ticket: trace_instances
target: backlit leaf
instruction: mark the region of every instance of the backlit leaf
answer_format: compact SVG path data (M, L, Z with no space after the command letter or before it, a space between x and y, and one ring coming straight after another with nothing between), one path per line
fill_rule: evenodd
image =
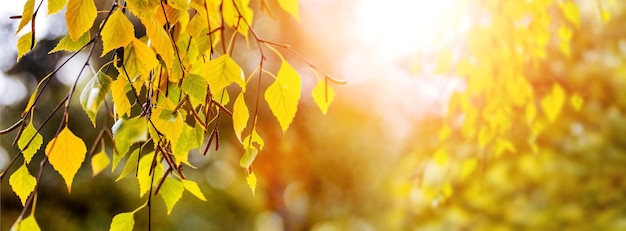
M242 143L243 143L244 147L248 148L249 147L254 147L255 143L257 148L258 147L259 150L262 150L264 146L264 142L263 140L256 131L256 129L252 129L252 134L245 137Z
M33 0L27 0L24 5L21 19L16 32L17 33L32 20L33 15L34 11L34 5L35 1Z
M87 31L75 41L71 39L69 34L63 37L55 47L54 49L49 52L49 54L64 50L67 51L72 52L77 51L86 45L90 40L91 39L89 31Z
M181 86L182 90L190 96L196 99L197 100L204 101L206 97L208 84L207 83L205 79L201 76L193 74L189 74L184 78Z
M91 28L96 18L97 14L97 9L95 5L93 0L68 0L66 12L66 22L68 31L72 40L76 41L86 32Z
M565 93L563 89L557 84L555 84L552 89L551 93L545 97L541 102L542 109L543 109L550 121L554 121L561 111L565 100Z
M151 118L152 122L156 128L160 132L168 139L174 142L178 139L182 132L183 128L183 119L179 112L173 114L172 110L159 108L153 110Z
M141 18L141 22L145 27L146 31L146 35L150 38L151 45L155 48L157 52L163 60L167 67L171 69L174 68L174 62L176 58L174 50L172 44L168 35L166 31L159 25L157 21L150 18Z
M112 127L112 131L114 138L117 151L113 156L112 171L116 171L115 170L119 162L130 150L131 145L137 142L144 141L148 139L147 124L145 118L141 117L133 117L135 118L125 119L123 118L118 120Z
M20 221L18 227L17 231L39 231L41 230L34 216L34 213L31 213L28 217Z
M125 50L125 66L129 76L131 79L139 75L147 75L154 68L158 65L158 61L155 54L152 49L148 47L145 43L140 40L136 38L132 40L132 46L128 49Z
M48 0L48 13L49 15L54 14L58 12L66 6L67 0Z
M19 37L17 45L17 52L18 50L17 61L18 61L27 53L31 50L31 47L34 47L33 42L32 36L32 32L29 32Z
M447 164L448 163L450 158L446 151L442 149L438 149L433 156L433 159L439 166L443 166Z
M179 138L172 142L173 144L173 151L176 158L176 163L178 164L182 162L187 165L191 165L188 160L189 152L193 149L199 147L203 142L196 139L197 135L195 129L185 124L181 127L183 128Z
M59 172L64 179L67 185L68 191L71 192L71 188L74 177L83 162L84 162L87 149L82 139L73 134L71 130L66 126L58 135L49 142L46 148L46 154L48 157L49 162L56 171Z
M294 119L296 113L301 90L301 81L298 72L289 64L284 59L278 72L276 81L268 87L264 95L267 102L273 114L278 120L278 121L284 133Z
M26 201L29 196L34 189L36 184L36 178L31 175L28 170L26 164L24 164L19 168L11 175L9 179L9 183L11 186L13 191L17 194L21 201L23 206L25 206Z
M107 95L111 88L111 82L113 81L109 76L102 72L98 72L87 84L83 90L80 97L80 103L83 109L87 114L91 121L95 129L96 125L96 121L97 113L100 107L105 100Z
M323 80L318 80L318 82L314 88L313 89L312 94L314 101L318 106L324 115L328 112L328 108L334 99L335 93L332 87L326 84L326 81L322 79Z
M122 171L118 177L115 181L119 181L125 177L130 173L136 170L138 165L139 159L139 149L137 148L130 154Z
M102 29L101 36L103 47L101 57L102 57L112 50L119 47L123 47L127 45L135 38L133 25L124 14L122 10L118 9L111 15L106 23Z
M566 19L576 26L580 26L580 15L578 7L575 3L568 1L566 1L561 5L563 13Z
M236 99L234 103L233 110L233 115L232 117L233 121L233 125L235 134L239 141L241 141L241 136L243 131L247 125L249 118L249 111L247 106L246 106L243 92L241 92Z
M150 190L150 186L152 179L152 175L150 175L150 170L152 163L154 159L154 152L149 153L140 158L138 169L137 178L139 185L139 189L140 197L142 197ZM156 176L162 176L164 171L163 165L159 163L156 163L155 168L152 174ZM153 182L155 185L159 182Z
M120 213L113 217L112 221L110 225L110 231L131 231L133 230L135 221L134 220L134 211L132 212Z
M186 190L195 196L199 199L203 201L206 201L206 199L197 183L194 181L182 179L182 184L185 189Z
M31 120L31 122L24 130L21 135L18 141L18 146L22 152L26 163L30 163L32 158L39 149L43 143L43 139L41 135L37 131L33 125ZM30 140L30 145L29 143Z
M164 176L167 177L163 183L159 192L163 199L166 205L167 209L167 214L170 215L173 208L180 199L184 190L184 188L181 182L170 177Z
M246 181L248 185L252 191L253 195L255 195L255 191L257 183L257 178L254 172L249 172L251 173L246 176Z
M92 176L95 176L104 170L110 163L110 159L107 154L104 150L101 150L100 152L92 156L91 161L92 172Z
M476 158L469 158L465 160L464 160L461 166L461 169L460 178L463 179L467 178L476 168L478 164L478 162Z
M242 89L245 93L245 80L242 69L240 67L230 56L226 54L214 59L207 62L204 70L203 75L206 78L210 88L211 92L215 94L231 84L234 83L238 84Z
M111 83L111 90L113 101L115 108L115 112L119 118L125 114L130 115L130 110L132 106L126 94L129 91L127 90L129 87L127 81L123 78L118 78Z
M246 148L243 155L240 160L240 166L245 169L251 168L250 167L254 161L258 153L258 152L257 148L253 147L250 147Z
M278 3L281 8L290 14L298 21L300 20L299 13L298 4L298 0L278 0Z

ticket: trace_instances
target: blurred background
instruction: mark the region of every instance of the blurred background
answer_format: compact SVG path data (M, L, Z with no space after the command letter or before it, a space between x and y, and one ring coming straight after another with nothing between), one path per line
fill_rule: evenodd
M254 197L238 164L243 151L232 132L230 121L221 120L220 150L205 155L193 150L190 161L199 169L185 169L187 177L199 183L208 200L204 203L186 192L169 217L161 199L154 200L153 230L528 230L626 230L626 130L626 27L626 5L621 1L580 1L581 26L573 32L571 59L558 54L558 48L550 46L540 76L556 76L572 90L583 96L585 102L580 112L566 106L556 122L547 127L537 140L540 150L536 153L520 148L514 153L490 159L489 165L459 177L449 177L463 171L460 158L480 152L475 146L459 139L450 154L450 164L442 167L431 160L440 144L438 134L448 99L461 83L455 76L433 74L437 51L455 46L463 37L463 5L460 0L423 1L344 0L300 0L301 21L297 22L271 1L274 18L261 13L255 15L254 27L264 39L292 45L293 49L336 78L348 80L348 85L333 85L337 96L327 115L323 116L310 95L316 79L301 59L286 52L286 57L302 74L303 90L297 114L289 130L284 135L266 105L261 105L259 132L267 144L253 165L259 181ZM114 214L135 210L146 198L138 198L138 183L129 178L114 182L119 172L106 171L92 178L88 157L75 179L72 194L68 193L59 175L50 166L46 170L40 190L35 216L43 230L107 230ZM66 32L63 13L37 16L37 47L16 64L16 29L19 22L8 17L20 14L24 1L16 0L0 9L0 100L0 128L7 128L18 119L38 81L70 54L64 53L46 54ZM38 125L65 95L87 55L80 55L57 75L37 106L34 123ZM8 184L8 178L1 182L1 230L9 230L23 206ZM69 127L90 146L96 135L86 115L75 100ZM248 76L260 59L255 47L241 44L233 55ZM16 133L0 136L0 169L4 169L18 150L11 145ZM45 142L51 139L61 118L59 112L42 132ZM145 230L148 225L146 209L135 214L136 230ZM603 23L597 10L600 2L611 12L611 21ZM279 60L270 59L269 71L277 71ZM91 76L87 74L81 77L80 90ZM98 9L106 9L110 2L98 1ZM38 163L44 153L41 149L32 163ZM251 7L258 11L258 1L252 1ZM37 164L31 164L31 173L36 173Z

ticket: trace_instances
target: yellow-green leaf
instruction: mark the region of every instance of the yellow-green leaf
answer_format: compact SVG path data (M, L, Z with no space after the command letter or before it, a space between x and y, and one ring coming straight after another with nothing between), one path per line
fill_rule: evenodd
M32 32L29 32L19 37L21 38L18 39L17 48L18 53L17 57L17 61L19 61L24 55L30 51L32 47L34 47L32 35Z
M250 167L254 161L258 153L258 150L254 147L249 147L247 148L246 148L243 155L240 160L240 166L245 169L251 168Z
M134 211L132 212L120 213L113 217L112 221L110 225L110 231L132 231L134 226L135 221L134 220Z
M132 106L126 94L128 90L127 89L127 81L123 78L118 78L111 83L111 90L113 101L115 108L115 112L119 118L125 114L130 115L130 110Z
M36 178L31 175L28 170L26 164L24 164L19 168L10 176L9 183L11 186L13 191L17 194L21 201L23 206L25 206L26 201L29 196L34 189L36 184Z
M140 158L137 175L137 179L139 184L139 196L142 197L150 190L150 186L151 182L156 185L158 182L152 182L152 176L150 174L150 170L152 163L154 159L154 152L149 153ZM162 164L157 163L154 170L152 174L156 176L163 176L164 168Z
M179 137L176 141L172 141L173 148L173 153L175 157L175 162L178 164L182 162L187 165L191 165L188 160L189 152L193 149L199 147L202 143L202 141L197 139L198 134L196 133L196 129L190 126L183 122L182 131ZM195 127L200 127L199 125Z
M335 93L332 87L328 85L326 81L324 80L318 80L318 82L312 91L312 94L314 101L318 106L324 115L328 112L328 108L334 99L335 95Z
M92 27L97 15L97 9L95 5L93 0L68 0L66 12L66 23L71 39L75 41Z
M578 111L580 110L584 102L584 99L578 94L573 94L571 97L570 101L575 110Z
M183 91L193 98L197 100L201 100L203 103L206 98L207 90L208 85L205 79L201 76L193 74L188 74L183 80L181 87Z
M118 177L115 181L118 181L122 179L130 173L136 170L138 165L139 159L139 150L138 148L134 150L128 158L124 167L124 168Z
M277 119L284 133L286 131L293 120L296 113L301 90L301 81L298 72L289 64L284 59L278 72L276 81L268 87L264 95L267 102L273 114Z
M32 158L39 149L43 143L43 139L41 135L37 131L33 125L31 120L31 122L24 130L21 135L18 141L18 146L22 152L26 163L30 163Z
M58 12L66 6L67 0L48 0L48 13L49 15L54 14Z
M18 226L17 231L39 231L41 230L37 223L37 222L34 216L34 213L31 213L28 217L20 221Z
M204 70L203 75L206 78L210 88L211 92L215 94L231 84L234 83L238 84L242 89L245 93L245 78L242 70L240 67L229 55L226 54L214 59L207 62Z
M184 190L184 188L181 182L170 177L164 176L167 177L163 183L159 192L163 199L166 205L167 209L167 214L170 215L173 208L180 199Z
M130 21L122 11L123 10L118 9L111 15L106 23L102 29L101 37L103 44L103 48L101 56L102 57L112 50L119 47L123 47L127 45L135 38L133 25Z
M554 84L551 93L544 98L541 103L542 108L546 114L550 121L554 121L561 111L565 101L565 93L561 86Z
M148 47L145 43L140 40L136 38L132 40L132 46L128 49L125 50L125 66L128 73L129 77L133 78L139 75L147 75L154 68L158 65L158 61L155 54L152 49Z
M175 143L181 134L183 129L183 119L179 112L173 114L172 110L159 108L152 109L153 111L151 118L152 122L156 128L160 132L168 139Z
M251 135L246 136L242 142L245 148L254 147L254 144L256 144L258 148L258 150L262 150L264 146L264 142L263 140L256 131L256 129L253 129Z
M134 12L138 12L141 16L142 12L148 12L158 6L160 2L160 0L127 0L128 6Z
M298 0L278 0L278 3L281 8L290 14L298 21L300 20L299 13L298 5Z
M255 195L255 191L257 183L257 178L254 172L249 172L251 173L246 176L246 181L249 187L251 188L253 195Z
M109 76L102 72L98 72L88 83L83 90L80 97L80 103L83 109L87 114L91 121L95 129L96 126L96 121L97 113L100 107L105 100L108 93L110 91L112 79Z
M247 106L246 106L243 92L241 92L236 99L234 103L233 110L233 115L232 117L233 121L233 125L235 134L239 141L241 141L241 136L243 131L247 125L249 118L249 111Z
M49 162L52 166L64 179L67 185L69 193L71 190L71 186L75 175L85 159L85 155L87 150L83 140L78 137L66 126L58 135L49 142L46 148L46 154L48 157Z
M34 11L34 5L35 1L33 0L27 0L24 5L24 6L21 19L16 32L17 33L32 20L33 15Z
M183 186L185 189L186 190L195 196L199 199L203 201L206 201L206 199L197 183L195 181L187 180L183 179L182 182Z
M116 171L115 170L119 162L130 150L130 148L134 143L147 140L148 136L147 127L147 123L144 117L132 117L134 118L126 119L122 118L115 122L111 129L113 134L117 151L113 156L112 171Z
M110 163L110 159L107 154L104 150L101 150L100 152L92 156L91 160L92 172L92 176L95 176L104 170Z
M50 54L63 50L71 52L77 51L82 48L87 44L88 44L91 38L89 33L91 32L87 31L75 41L74 41L70 38L69 34L63 37L58 43L53 50L52 50L48 53Z

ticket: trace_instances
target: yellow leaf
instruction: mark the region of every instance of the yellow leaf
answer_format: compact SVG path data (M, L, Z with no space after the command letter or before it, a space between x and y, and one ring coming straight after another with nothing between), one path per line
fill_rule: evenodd
M610 11L606 10L601 10L600 15L601 13L601 18L604 23L608 23L609 22L611 18L611 14Z
M34 11L34 0L27 0L24 5L24 6L21 19L17 29L16 34L25 26L30 22L31 22Z
M27 53L34 47L32 35L32 32L29 32L19 37L21 38L18 39L17 48L18 53L17 57L17 61L18 61Z
M66 22L69 33L72 40L76 41L86 32L91 28L96 18L97 14L97 9L95 5L93 0L68 0L66 12Z
M299 13L298 5L298 0L278 0L278 3L281 8L290 14L298 21L300 20Z
M468 177L476 168L478 163L477 159L472 157L473 158L469 158L463 161L461 168L460 178L462 180Z
M551 93L544 98L541 103L542 108L546 114L550 121L554 122L556 118L562 110L563 105L565 101L565 92L558 84L554 84Z
M18 226L17 231L39 231L41 230L37 223L37 222L34 216L34 213L31 213L28 217L20 221Z
M242 142L245 148L255 147L252 145L256 144L258 148L258 150L262 150L264 146L264 142L263 140L256 131L256 129L252 129L252 134L245 137Z
M135 38L134 33L135 33L133 25L124 14L121 10L117 9L110 17L102 29L101 36L103 47L101 57L102 57L112 50L119 47L124 47L127 45Z
M255 195L255 190L257 183L257 179L255 174L253 173L255 172L249 172L251 173L246 176L247 185L248 184L252 191L253 195Z
M188 74L183 80L181 87L182 90L190 96L195 99L203 102L206 98L208 85L205 79L201 76L194 74Z
M169 69L171 69L174 67L174 63L176 56L169 37L166 31L156 21L151 18L141 18L141 22L145 27L147 36L150 38L151 44L155 49Z
M78 40L74 41L70 38L69 34L63 37L55 47L55 48L48 53L49 54L50 54L63 50L71 52L77 51L85 46L90 40L91 39L89 31L88 31L82 35Z
M250 7L248 7L250 0L233 0L229 1L222 1L222 13L223 19L227 26L234 29L236 28L239 33L243 35L247 42L248 40L248 31L249 29L248 24L252 24L253 18L254 13ZM245 20L246 22L242 21Z
M152 122L158 131L162 133L165 137L171 141L173 146L176 146L177 139L179 138L183 130L183 125L184 121L182 117L179 112L173 114L172 110L156 107L153 111L151 117Z
M210 88L211 93L215 94L231 84L234 83L238 84L241 88L244 93L245 91L245 78L242 70L238 64L227 54L226 54L214 59L207 62L204 70L203 75L206 78Z
M442 166L446 165L449 161L450 158L446 151L440 148L440 149L437 150L433 156L433 160L440 166Z
M246 106L243 92L241 92L236 99L233 108L233 117L232 115L234 131L239 141L241 141L241 136L243 131L247 125L249 118L249 111L247 106Z
M296 113L301 90L301 81L298 72L289 64L284 59L278 72L276 81L268 87L264 95L267 102L273 114L277 119L284 133L294 119Z
M140 15L144 14L147 12L149 12L159 5L160 1L161 0L127 0L126 3L128 3L128 7L134 12L136 12Z
M110 163L110 159L104 150L103 150L98 153L92 156L91 160L92 172L92 176L95 176L104 170Z
M186 190L198 198L203 201L206 201L206 199L199 187L197 183L195 181L187 180L183 179L182 182L183 185Z
M59 172L66 182L69 192L71 192L71 186L75 175L85 159L86 147L82 139L73 134L71 130L66 126L58 135L49 142L46 148L46 154L48 157L49 162L56 171Z
M135 221L134 220L134 210L133 212L129 212L117 214L112 220L109 231L131 231L133 230Z
M570 42L572 37L572 31L569 27L563 26L562 25L559 29L558 33L560 38L560 40L558 44L559 48L567 58L571 56L570 46Z
M252 164L254 161L258 153L258 150L254 147L247 147L245 150L243 155L241 159L240 160L240 166L245 169L249 169Z
M54 14L60 11L66 5L67 1L68 0L48 0L48 13L49 15Z
M111 90L113 101L115 108L115 112L119 118L125 114L130 115L130 110L132 106L129 101L128 97L126 96L127 90L127 81L122 78L118 78L111 83Z
M573 94L571 97L570 101L575 110L578 111L580 110L584 102L584 99L578 94Z
M448 182L446 183L445 183L442 189L442 193L444 197L448 198L449 197L453 194L453 190L452 185Z
M154 159L154 152L149 153L140 158L137 175L137 179L139 184L139 196L142 197L150 190L150 186L151 182L156 185L158 182L152 182L152 176L150 174L150 170L152 163ZM155 176L163 176L164 168L162 164L157 163L153 172L151 173Z
M34 189L36 184L36 178L31 175L28 170L26 164L24 164L19 168L10 176L9 183L11 186L13 191L17 194L21 201L23 206L25 206L26 201L29 196Z
M186 10L189 8L189 4L187 0L170 0L166 2L168 3L168 5L176 9L181 10Z
M138 39L134 38L132 41L132 47L125 51L125 65L127 72L128 70L129 77L133 78L139 75L147 75L154 68L158 65L158 61L154 52L145 43Z
M182 183L170 177L164 176L167 177L163 183L159 192L159 193L162 197L166 205L167 209L167 215L171 214L172 209L181 198L184 190Z
M32 158L39 149L43 143L43 139L41 135L37 131L33 125L31 118L31 123L25 128L20 137L18 141L18 146L22 152L26 163L30 163Z
M563 13L566 19L573 24L578 27L580 24L580 19L578 6L574 3L569 1L565 2L561 5L561 6Z
M334 99L335 93L332 87L328 85L326 81L324 80L318 80L318 81L315 87L313 88L312 95L315 102L318 106L324 115L327 113L329 105L331 104Z

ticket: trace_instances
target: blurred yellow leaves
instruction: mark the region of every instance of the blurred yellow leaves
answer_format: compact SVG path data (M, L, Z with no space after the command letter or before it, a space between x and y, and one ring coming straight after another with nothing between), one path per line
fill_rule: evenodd
M550 93L541 101L541 105L543 110L551 122L555 122L556 118L561 111L565 102L565 93L559 84L554 84Z
M87 150L83 140L76 136L66 125L56 137L49 142L46 148L46 154L50 163L55 170L61 174L67 185L68 191L71 191L73 179L78 170L85 159L85 155Z
M277 0L280 7L291 15L298 21L300 20L299 13L299 8L298 10L299 3L298 5L298 0Z

